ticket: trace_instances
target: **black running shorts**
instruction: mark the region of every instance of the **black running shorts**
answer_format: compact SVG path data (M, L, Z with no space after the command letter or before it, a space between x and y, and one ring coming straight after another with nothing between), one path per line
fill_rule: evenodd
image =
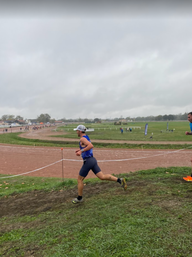
M96 174L101 171L100 167L98 166L97 161L94 157L90 157L88 158L87 158L83 160L84 162L82 167L79 173L80 176L85 177L87 176L90 170L91 170L95 173L93 174Z

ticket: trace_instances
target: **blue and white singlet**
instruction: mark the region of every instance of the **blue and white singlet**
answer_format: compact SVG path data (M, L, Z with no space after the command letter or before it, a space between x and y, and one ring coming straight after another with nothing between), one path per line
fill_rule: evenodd
M88 158L93 157L93 149L91 149L89 150L84 152L83 151L81 155L83 159L84 159ZM84 137L90 142L91 142L90 137L89 139L88 135L87 135L82 136ZM80 141L79 144L80 149L83 149L87 146L83 147L82 148Z

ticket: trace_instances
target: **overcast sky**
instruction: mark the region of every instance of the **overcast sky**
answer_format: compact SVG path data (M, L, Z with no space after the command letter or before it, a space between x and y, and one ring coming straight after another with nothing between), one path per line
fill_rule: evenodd
M32 6L26 5L21 2L16 1L6 6L1 6L0 21L0 117L5 114L19 115L25 118L36 118L42 113L47 113L54 119L69 118L105 118L132 117L165 114L177 114L192 111L192 99L191 95L192 79L192 17L191 6L185 4L178 6L149 5L149 2L141 2L134 5L130 2L118 1L111 3L102 1L102 5L96 2L89 5L84 1L71 1L71 4L47 1L40 1Z

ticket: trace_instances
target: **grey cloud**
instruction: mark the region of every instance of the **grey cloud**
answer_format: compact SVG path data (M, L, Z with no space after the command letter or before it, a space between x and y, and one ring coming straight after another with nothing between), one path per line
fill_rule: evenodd
M124 116L141 116L162 114L166 112L182 112L189 108L191 102L190 95L186 93L190 90L192 62L190 58L192 50L192 39L191 34L192 20L188 18L156 18L140 18L102 19L98 18L92 19L78 18L74 19L65 17L61 18L25 18L16 19L14 18L2 19L0 26L2 33L0 44L0 72L1 92L0 117L4 114L5 106L8 113L33 118L42 113L47 113L56 118L100 117L100 118Z
M21 0L14 1L14 0L1 1L1 9L2 15L7 14L17 16L23 15L26 16L58 16L66 15L71 16L85 16L91 17L93 16L106 17L110 16L117 17L137 15L150 15L175 14L180 15L188 13L191 6L191 2L184 0L182 2L178 0L173 1L167 0L158 1L144 0L146 1L138 0L128 0L130 1L121 0L117 1L113 0L108 1L106 0L99 0L95 1L81 0L82 1L76 0L71 1L65 0L54 0L56 1L48 0L35 0L31 1Z

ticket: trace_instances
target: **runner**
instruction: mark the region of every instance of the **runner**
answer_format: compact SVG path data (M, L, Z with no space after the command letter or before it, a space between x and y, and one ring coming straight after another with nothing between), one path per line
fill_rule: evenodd
M97 177L102 180L108 180L112 181L117 182L122 185L125 191L127 188L126 180L123 178L118 178L110 174L103 174L103 173L97 163L97 161L93 156L93 145L90 140L88 136L88 135L85 134L87 128L83 125L79 125L78 127L74 129L77 133L78 137L80 137L79 148L76 152L75 152L77 156L82 156L83 160L83 165L81 169L80 170L78 177L78 194L77 198L76 198L71 201L75 204L80 203L83 201L83 196L82 198L83 193L83 189L84 185L83 181L88 174L91 169Z
M190 128L190 132L186 131L185 134L188 135L192 135L192 112L189 112L188 115L188 120L190 123L189 122Z

